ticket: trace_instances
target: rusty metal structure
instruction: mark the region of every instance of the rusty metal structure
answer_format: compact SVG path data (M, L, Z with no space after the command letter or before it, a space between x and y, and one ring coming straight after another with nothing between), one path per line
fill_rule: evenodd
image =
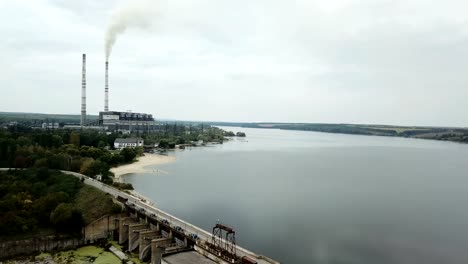
M236 248L235 231L231 228L222 224L217 223L213 228L212 233L212 240L210 246L210 250L218 256L227 261L231 263L235 263L238 261L238 257L236 254Z

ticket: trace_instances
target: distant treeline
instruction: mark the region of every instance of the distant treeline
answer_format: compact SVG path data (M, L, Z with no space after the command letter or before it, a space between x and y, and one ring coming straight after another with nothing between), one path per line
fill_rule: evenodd
M44 121L50 122L65 123L79 123L81 116L79 115L52 114L30 113L3 112L2 112L0 112L0 123L4 122L19 121L24 124L28 124L30 125L40 123ZM97 120L99 116L93 115L87 115L87 120Z
M195 141L212 142L222 143L226 136L236 135L245 136L242 132L236 134L214 127L203 125L190 126L174 124L165 124L159 133L155 133L136 135L126 135L108 134L100 131L90 130L73 131L69 130L51 130L33 129L24 125L17 125L11 126L7 129L0 129L0 167L9 168L45 168L78 172L91 177L101 174L103 183L112 184L112 174L109 168L120 165L133 162L137 156L143 155L143 147L127 148L120 150L113 150L114 141L118 137L144 137L145 145L152 146L158 144L160 148L174 148L176 144L190 144Z
M51 131L33 130L26 127L16 127L9 130L0 130L0 167L25 168L43 168L73 171L81 173L91 177L101 174L103 182L108 183L112 183L111 173L109 170L111 166L132 162L137 155L141 155L143 152L142 148L131 149L127 148L119 152L114 152L109 150L108 146L114 142L116 136L94 131L83 131L77 132L65 130Z
M384 130L366 127L355 126L336 124L285 124L283 125L274 125L273 129L274 128L278 128L288 130L294 130L311 131L331 133L353 134L362 135L375 135L392 136L396 136L397 132L393 130ZM254 124L250 127L263 127Z
M150 133L141 135L144 140L146 145L158 144L159 148L173 148L177 145L190 144L193 142L201 141L205 143L212 142L223 143L226 137L239 136L246 136L245 133L240 132L236 133L229 131L225 131L217 127L204 124L195 124L165 123L157 133Z
M288 123L240 123L218 122L212 122L211 125L244 127L249 128L276 129L310 131L330 133L335 133L361 135L391 136L420 138L427 139L442 140L468 143L468 129L458 128L423 127L399 127L395 126L373 125L338 124L328 124Z

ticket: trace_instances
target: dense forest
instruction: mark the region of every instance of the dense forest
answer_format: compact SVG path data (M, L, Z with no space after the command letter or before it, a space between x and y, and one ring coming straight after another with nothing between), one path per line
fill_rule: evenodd
M103 182L108 183L112 183L112 175L109 170L111 166L132 162L137 155L142 155L143 149L125 149L119 152L109 150L108 146L115 140L115 136L93 131L86 131L76 132L64 130L62 131L50 131L34 130L23 127L21 128L15 127L15 129L8 130L0 130L0 167L25 168L45 168L78 172L91 177L98 175L102 175Z
M68 233L79 233L82 226L113 210L121 210L113 204L112 199L93 187L87 186L75 177L63 174L56 170L66 170L78 172L91 177L102 176L102 181L112 185L112 174L109 170L111 166L132 162L136 156L142 154L142 149L124 149L120 151L114 151L109 148L116 136L92 131L69 131L63 130L53 131L35 130L22 126L16 126L7 130L0 130L0 168L18 168L18 170L0 172L0 236L11 238L23 235L41 234L53 232ZM116 187L131 189L131 186L115 183Z
M113 203L111 197L92 187L84 185L78 178L45 168L39 169L15 170L0 172L0 238L20 237L24 235L47 234L58 232L75 234L79 235L82 227L105 214L120 212L122 207Z

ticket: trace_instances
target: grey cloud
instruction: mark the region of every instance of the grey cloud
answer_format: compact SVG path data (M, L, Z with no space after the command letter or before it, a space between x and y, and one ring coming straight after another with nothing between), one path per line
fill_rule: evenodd
M423 1L349 0L327 1L323 0L267 1L160 0L161 17L149 32L130 28L114 47L111 65L111 107L120 110L148 111L162 117L205 120L384 123L415 125L447 125L468 126L468 116L461 104L468 95L468 78L464 71L468 65L468 19L465 14L468 4L463 1L449 0L442 2ZM104 35L111 10L123 1L77 1L44 0L35 2L18 1L1 3L5 16L1 17L0 32L5 38L0 44L3 56L0 67L4 73L0 78L2 93L10 99L0 109L4 111L23 111L69 113L79 113L80 71L80 53L88 53L89 112L96 113L102 108L103 93ZM43 91L63 97L60 102L44 104L33 99L44 95ZM146 95L137 101L128 101L136 92Z

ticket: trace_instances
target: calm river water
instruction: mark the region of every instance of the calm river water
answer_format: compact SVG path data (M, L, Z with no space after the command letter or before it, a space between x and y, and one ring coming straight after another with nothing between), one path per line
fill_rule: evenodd
M138 191L154 200L160 208L209 231L217 220L235 228L238 244L255 252L269 256L284 263L332 263L355 264L418 263L433 264L468 263L468 145L444 142L401 138L360 136L263 129L225 128L229 130L247 132L247 139L234 139L224 144L176 151L171 154L177 157L177 162L157 167L170 173L130 175L125 180L132 183Z

